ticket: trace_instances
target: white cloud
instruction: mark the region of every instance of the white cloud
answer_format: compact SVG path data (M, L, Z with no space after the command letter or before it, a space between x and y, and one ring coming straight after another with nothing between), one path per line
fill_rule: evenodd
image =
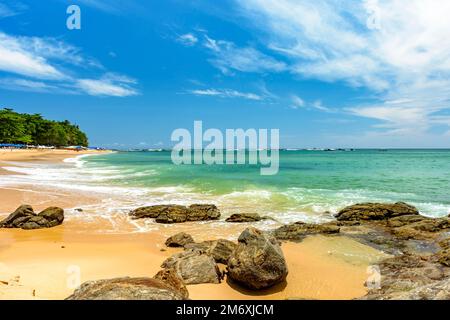
M94 59L85 57L79 49L64 42L51 38L27 37L9 35L0 31L0 72L24 77L22 78L10 78L2 79L0 84L3 89L41 92L62 93L85 93L96 96L104 96L123 97L138 94L132 87L137 84L136 80L123 75L104 71L104 67ZM91 74L100 71L104 74L94 78ZM78 75L87 72L91 75L88 77Z
M0 87L5 89L12 90L22 91L39 92L48 92L52 90L56 90L57 88L51 85L45 83L41 81L37 81L18 78L4 78L0 80Z
M261 40L269 48L286 57L289 62L289 71L303 77L329 81L344 81L352 86L368 88L377 95L379 102L349 109L354 115L375 119L383 124L377 128L383 128L390 133L400 135L411 132L415 128L424 132L434 126L436 114L450 108L450 18L450 1L444 0L425 1L419 0L368 0L359 2L318 0L314 1L298 0L250 0L246 1L236 1L241 15L247 17L258 30L263 32L264 36Z
M243 98L245 99L259 101L265 99L262 96L254 93L247 93L234 90L226 89L199 89L195 90L192 90L188 92L195 95L204 96L215 96L223 98Z
M205 41L203 44L210 52L215 57L209 60L211 63L225 74L229 74L233 71L261 73L268 72L280 72L286 69L285 63L279 61L263 53L252 47L238 47L233 42L221 40L215 40L205 35Z
M296 109L301 108L305 106L305 101L303 99L296 95L292 95L291 98L291 108Z
M181 43L187 46L191 46L195 45L198 41L198 39L195 35L191 33L186 33L188 34L184 34L180 36L179 36L177 40Z
M83 91L90 95L95 96L105 96L120 97L133 96L138 94L136 90L130 87L126 81L115 80L107 77L102 79L81 79L77 80L77 86Z
M3 71L41 79L61 79L65 77L63 73L49 63L43 54L39 55L36 51L30 50L33 47L29 45L26 40L30 38L22 38L10 36L4 33L0 32L0 71Z

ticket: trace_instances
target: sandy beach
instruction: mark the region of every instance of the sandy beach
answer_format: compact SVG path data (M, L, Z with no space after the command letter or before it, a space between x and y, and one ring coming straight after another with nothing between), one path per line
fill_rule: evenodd
M187 223L164 226L160 229L138 233L95 233L98 228L105 228L105 222L100 219L92 220L69 216L62 225L53 228L40 230L0 229L0 299L63 299L70 295L79 284L85 281L125 276L142 276L151 277L159 271L161 263L178 249L165 248L166 237L181 231L189 232L197 241L225 238L238 234L251 224L235 224L231 227L213 230L210 224ZM368 276L367 267L385 257L383 253L346 237L312 236L299 243L286 242L281 245L289 268L287 282L269 289L256 292L247 290L226 280L219 284L188 285L190 299L350 299L363 296L366 292L364 284ZM31 204L37 211L49 206L59 206L65 209L74 209L80 204L94 203L103 199L65 190L46 189L20 186L0 187L0 218L4 218L9 213L22 204ZM0 151L0 167L7 166L12 162L54 163L82 154L77 152L25 150L27 151ZM12 174L8 170L0 169L0 175Z

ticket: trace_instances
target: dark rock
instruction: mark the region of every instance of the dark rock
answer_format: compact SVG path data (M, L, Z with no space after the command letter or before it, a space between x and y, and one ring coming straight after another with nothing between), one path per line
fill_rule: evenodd
M170 237L166 240L165 245L168 247L183 247L188 244L190 243L194 243L194 240L191 235L188 234L183 232L178 233Z
M292 224L282 226L274 231L273 233L276 238L280 240L301 240L308 235L319 234L336 234L340 232L340 228L335 224L310 224L301 222L297 222Z
M44 210L38 214L35 214L31 206L26 205L20 207L13 213L0 223L0 227L11 228L34 229L46 228L50 228L61 224L64 220L64 210L60 208L56 207L50 207Z
M4 220L0 222L0 227L9 228L18 228L21 224L25 222L32 217L35 216L33 209L30 205L23 205L18 208L6 218Z
M285 280L288 273L287 265L282 251L276 239L255 228L248 228L241 233L238 241L238 245L228 260L228 277L242 285L251 289L262 289L270 287Z
M238 223L249 222L256 222L262 220L262 217L260 216L256 213L236 213L238 214L233 214L224 221L229 222Z
M440 264L445 265L445 266L450 267L450 249L448 248L446 249L444 249L437 253L437 258Z
M189 211L187 219L189 221L196 221L215 220L219 219L220 215L220 211L218 209L215 205L205 204L194 204L190 206L189 207Z
M218 209L215 205L201 204L195 204L188 207L179 205L158 205L139 208L132 211L129 214L132 219L149 218L155 218L157 223L180 223L188 221L194 221L215 220L220 217L220 213Z
M448 238L441 239L438 244L439 244L440 247L444 249L449 249L450 247L450 237L446 237Z
M182 278L185 284L217 283L220 283L221 273L212 256L201 251L192 249L173 255L164 261L161 267L167 269L174 269L178 275Z
M450 228L450 218L430 218L422 216L413 216L407 215L388 220L387 226L393 228L392 231L397 237L404 239L419 239L429 237L431 233L436 233Z
M185 299L185 293L177 290L170 284L159 279L140 277L142 278L133 278L125 277L123 278L118 278L105 280L91 281L83 283L72 295L67 298L67 300L181 300Z
M218 239L220 240L206 241L199 243L191 243L186 245L184 249L192 249L201 251L208 254L212 256L217 263L227 264L227 262L230 256L235 249L237 245L233 242L228 240L222 239Z
M171 286L175 291L179 292L183 295L183 299L188 299L189 297L189 293L183 281L183 280L177 272L173 269L163 269L158 272L154 277L154 279L158 279Z
M174 222L182 222L186 221L186 217L188 213L188 209L184 206L178 205L154 205L156 206L151 206L139 208L132 211L128 214L134 219L147 218L156 218L166 216L166 220L174 220Z
M336 216L337 220L342 221L349 221L372 220L383 220L405 215L419 215L418 210L414 207L402 202L398 202L394 204L374 203L365 203L353 205L345 208L338 212Z

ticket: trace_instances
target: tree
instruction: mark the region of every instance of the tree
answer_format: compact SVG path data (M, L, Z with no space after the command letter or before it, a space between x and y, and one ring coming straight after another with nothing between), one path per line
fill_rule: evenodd
M45 119L39 114L23 114L12 111L13 109L6 108L0 111L0 143L7 143L34 144L58 146L75 145L84 146L88 146L88 140L86 134L80 130L78 126L72 124L67 120L59 122Z

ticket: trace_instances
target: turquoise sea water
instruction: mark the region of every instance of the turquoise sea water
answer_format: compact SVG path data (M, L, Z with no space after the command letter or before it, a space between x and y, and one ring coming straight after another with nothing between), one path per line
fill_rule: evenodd
M370 201L383 202L404 201L418 207L422 214L436 217L450 214L450 150L357 150L353 151L280 151L280 166L278 174L270 176L262 176L258 165L173 165L170 151L156 152L121 152L68 159L63 164L33 163L10 163L5 169L22 174L3 176L0 185L23 186L35 190L51 188L51 197L66 189L98 197L101 201L96 204L83 203L81 196L79 205L84 211L68 210L68 217L77 215L91 219L98 216L111 222L113 226L119 221L131 223L139 232L155 226L149 221L128 221L127 214L130 210L141 206L159 204L172 204L213 203L219 207L224 218L236 212L256 212L284 223L299 221L314 222L328 221L343 207L356 203ZM266 219L262 227L274 222Z
M230 213L238 211L249 211L272 215L279 219L289 221L300 219L313 220L328 218L344 206L363 201L404 201L417 206L424 215L441 216L450 214L450 150L366 150L344 151L305 151L280 151L280 163L279 174L272 176L262 176L257 165L173 165L170 151L154 152L120 152L112 154L83 158L82 169L95 173L103 178L89 183L105 186L118 186L135 190L148 190L146 203L172 202L188 203L201 200L216 203ZM142 201L142 192L139 196Z

